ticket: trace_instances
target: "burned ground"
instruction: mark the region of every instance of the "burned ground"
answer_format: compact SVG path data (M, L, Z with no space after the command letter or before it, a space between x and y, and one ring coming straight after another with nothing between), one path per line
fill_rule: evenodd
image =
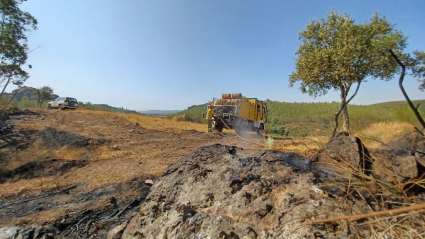
M414 205L425 201L423 190L414 191L410 185L420 184L421 167L411 168L423 161L422 147L400 151L371 151L369 158L374 167L372 177L365 173L363 147L358 139L342 137L329 145L316 157L308 158L295 153L270 150L264 151L263 139L242 139L233 134L210 134L193 130L176 129L164 127L160 130L149 129L142 124L135 124L113 114L99 114L75 111L50 111L39 114L16 114L1 122L4 147L0 151L2 159L0 177L0 238L127 238L177 238L210 236L223 238L311 237L334 238L406 235L419 235L425 218L417 213L406 213L394 219L413 225L407 232L402 231L404 224L391 225L391 217L355 222L345 221L310 225L303 222L343 215L353 215ZM392 171L401 180L394 183L386 171L376 169L389 167L383 158L387 157L394 161ZM280 139L280 145L298 143L292 139ZM326 152L333 145L337 148L336 152Z
M230 135L207 134L193 130L167 131L152 130L133 124L120 117L65 111L51 111L39 113L28 111L14 111L0 122L1 138L0 187L0 227L4 227L0 232L0 237L10 233L30 238L43 235L66 238L74 237L89 238L104 238L110 229L124 222L137 212L148 193L152 184L165 168L198 147L205 145L234 140Z
M87 160L69 160L53 159L33 162L29 162L15 169L8 171L2 172L0 175L0 183L5 183L6 181L13 182L24 179L40 178L41 177L57 175L63 174L70 170L71 168L76 167L82 167L87 164Z

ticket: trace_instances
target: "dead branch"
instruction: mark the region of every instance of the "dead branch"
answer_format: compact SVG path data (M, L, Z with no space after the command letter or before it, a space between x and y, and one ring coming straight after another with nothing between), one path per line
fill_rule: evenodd
M410 107L419 121L423 128L425 128L425 122L421 116L420 115L417 109L413 104L407 94L402 84L404 79L406 67L405 66L399 59L392 50L393 49L389 49L389 51L392 56L400 66L401 66L402 70L400 74L399 81L399 86L401 90L403 95L408 103Z
M24 203L40 199L44 198L57 194L61 194L66 192L77 187L77 185L73 185L71 186L66 188L62 190L55 193L48 193L40 196L27 199L16 201L3 206L4 208L14 204Z
M129 203L126 207L113 217L115 217L115 218L120 216L125 210L128 210L126 209L136 201L134 199L133 201Z
M346 216L342 216L334 217L326 219L321 219L309 221L301 224L302 225L308 225L320 223L326 223L343 220L354 221L355 221L367 218L386 215L391 215L399 214L404 212L408 212L416 210L425 209L425 203L421 204L415 205L408 207L400 208L396 209L379 211L365 214L357 215Z

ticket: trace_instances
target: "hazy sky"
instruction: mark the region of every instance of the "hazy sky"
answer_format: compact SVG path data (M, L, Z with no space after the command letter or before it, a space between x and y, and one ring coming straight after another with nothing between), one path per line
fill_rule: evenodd
M339 101L338 92L331 92L323 97L314 98L300 92L298 87L289 88L288 78L295 66L295 52L299 46L298 33L306 27L310 20L325 17L330 10L348 13L357 21L368 21L376 11L383 15L409 38L406 53L418 49L425 50L425 13L425 0L393 1L389 0L375 1L322 1L260 1L234 0L230 1L202 0L123 0L29 0L22 5L22 9L30 13L39 20L38 30L31 33L29 40L31 48L41 47L30 54L28 62L34 67L29 71L31 76L26 85L34 87L50 85L59 96L72 96L80 100L139 110L160 109L184 109L191 105L204 103L224 93L239 92L248 97L290 102ZM388 82L371 80L363 84L353 103L358 104L368 104L386 101L404 100L396 82L398 77ZM412 99L424 99L425 93L418 90L418 82L407 76L405 86Z

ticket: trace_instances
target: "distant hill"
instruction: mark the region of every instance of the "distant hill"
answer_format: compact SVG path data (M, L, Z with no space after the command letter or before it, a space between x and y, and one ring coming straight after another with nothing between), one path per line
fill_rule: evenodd
M14 99L19 102L20 101L21 101L24 96L27 96L29 100L36 100L36 90L38 89L31 87L25 86L23 87L22 87L13 91L11 92L13 93L4 93L5 96L10 98L11 96L12 98L16 91L16 94ZM55 94L52 94L52 100L60 96L57 95Z
M140 113L148 115L165 115L174 114L179 112L182 110L149 110L145 111L140 111Z
M206 104L195 105L191 106L186 109L182 111L176 112L178 113L168 115L168 118L172 118L172 117L180 115L184 115L185 116L184 118L188 121L199 123L204 123L205 121L206 120L202 118L202 113L207 111L207 107L208 103L204 103Z
M116 107L110 106L106 104L93 104L90 102L79 102L79 107L94 110L98 110L115 112L122 113L128 113L141 115L143 114L137 111L128 109L121 107Z

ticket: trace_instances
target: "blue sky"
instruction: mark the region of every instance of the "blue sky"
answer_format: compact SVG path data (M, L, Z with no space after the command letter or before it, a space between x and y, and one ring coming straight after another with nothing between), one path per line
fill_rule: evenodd
M21 5L22 9L30 13L39 20L38 30L31 33L29 39L30 49L42 46L30 54L28 62L34 67L29 71L31 76L26 85L34 87L49 85L61 96L72 96L81 101L87 101L138 110L158 109L162 110L183 109L191 105L204 103L224 93L239 92L248 97L290 102L308 102L339 101L338 92L329 92L326 96L314 98L300 92L298 87L289 88L288 78L295 66L295 52L299 46L298 34L313 19L326 16L330 10L348 13L357 21L368 21L376 11L383 15L409 38L406 53L418 49L424 50L425 24L425 0L397 1L392 0L372 1L274 1L270 0L260 1L234 0L230 1L184 0L157 1L149 0L30 0ZM386 101L404 100L397 83L398 77L389 82L371 80L363 84L353 103L358 104L369 104ZM412 99L423 99L425 92L418 91L418 82L408 76L405 80L405 87Z

